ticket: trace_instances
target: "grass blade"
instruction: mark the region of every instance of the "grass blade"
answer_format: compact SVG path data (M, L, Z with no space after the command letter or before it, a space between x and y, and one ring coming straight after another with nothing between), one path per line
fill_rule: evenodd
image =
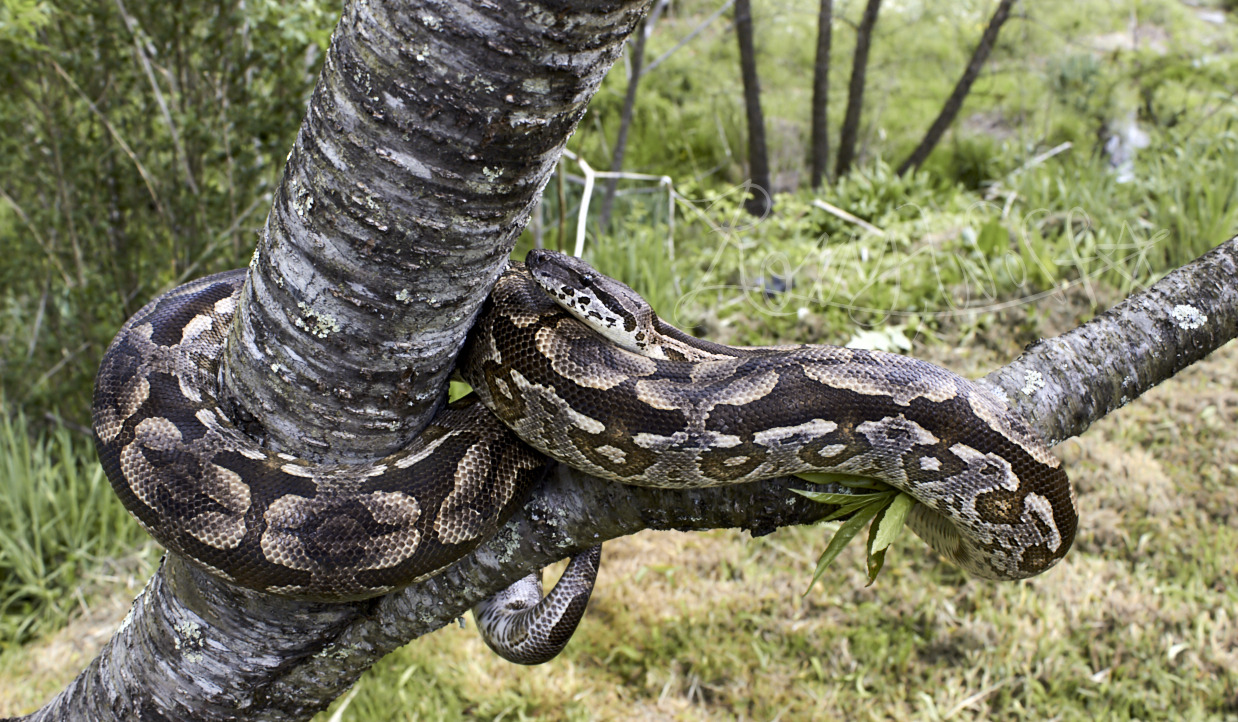
M845 547L859 532L883 507L878 504L869 504L860 510L852 517L841 525L835 533L819 559L811 581L804 594L806 596L828 567L838 556Z

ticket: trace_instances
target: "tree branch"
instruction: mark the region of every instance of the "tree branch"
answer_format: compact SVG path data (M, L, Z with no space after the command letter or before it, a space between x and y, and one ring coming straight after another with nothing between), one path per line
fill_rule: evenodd
M350 2L341 19L253 262L222 371L236 421L274 447L320 461L372 460L407 442L438 409L456 354L577 122L627 37L647 9L648 0L419 3L409 0ZM33 719L304 719L321 709L364 670L363 665L334 680L308 679L296 688L271 693L271 685L313 660L344 626L367 615L378 602L325 605L284 600L232 587L172 558L152 580L125 622L94 663Z
M645 12L648 0L576 2L432 3L392 0L349 3L339 24L256 253L224 364L224 382L234 401L233 414L251 434L277 448L320 461L363 461L380 457L408 443L438 410L457 354L481 304L508 257L567 140L628 35Z
M296 689L296 680L344 673L351 664L368 664L411 639L446 625L482 599L528 573L603 541L647 529L701 530L739 527L759 536L784 526L810 523L830 514L832 508L809 502L788 490L811 486L799 480L781 479L729 487L688 490L652 489L615 484L560 466L554 475L534 490L530 502L497 536L439 576L383 598L372 614L349 624L330 650L275 684L274 688ZM1238 238L1234 238L1084 325L1057 338L1038 342L1013 363L989 374L982 382L1005 392L1011 405L1041 434L1058 442L1077 434L1121 404L1103 403L1078 404L1079 399L1109 399L1116 367L1131 379L1120 391L1131 400L1238 335ZM1188 304L1208 319L1197 325L1176 320L1172 308ZM1030 372L1048 380L1031 395L1023 393ZM1057 414L1042 411L1055 405L1067 411ZM1137 359L1148 359L1145 369ZM336 659L346 659L337 670Z
M253 719L307 719L348 688L366 668L398 646L450 623L480 600L530 572L603 541L647 529L703 530L717 528L745 528L760 536L781 527L812 522L831 512L830 507L810 503L787 490L808 484L784 479L712 489L674 490L631 487L599 480L563 467L535 489L529 502L493 539L439 575L372 602L350 605L316 605L276 599L237 589L172 559L134 607L156 618L151 632L141 632L135 624L125 624L89 672L119 675L131 650L151 647L173 656L195 655L195 677L152 679L162 668L149 671L134 694L166 686L183 696L204 686L217 686L208 706L195 708L196 720L232 719L239 708ZM1011 403L1044 436L1060 440L1077 433L1118 406L1114 393L1133 398L1238 335L1238 241L1236 237L1081 327L1062 336L1036 344L1012 364L988 375L983 382L1005 391ZM1027 381L1031 372L1049 381L1042 389ZM46 709L32 719L57 719L61 716ZM1067 410L1059 414L1042 412L1055 404ZM1174 311L1175 306L1189 306L1199 315ZM220 678L206 677L211 670L220 670Z
M1051 445L1085 432L1091 424L1199 360L1238 335L1238 235L1221 244L1188 265L1173 271L1148 289L1129 298L1085 324L1061 336L1032 344L1018 360L986 376L982 382L1000 390Z

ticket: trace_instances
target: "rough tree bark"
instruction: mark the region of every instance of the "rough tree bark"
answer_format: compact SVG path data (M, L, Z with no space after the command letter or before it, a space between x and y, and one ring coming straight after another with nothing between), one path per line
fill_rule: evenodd
M930 154L959 113L963 103L995 44L1001 29L1009 16L1014 0L1000 0L963 74L932 124L919 144L896 171L900 175L920 167Z
M249 430L275 446L318 459L345 461L376 458L407 443L441 405L446 379L478 308L501 269L587 103L645 9L647 0L570 3L436 4L393 0L347 5L256 252L226 362L225 382L235 400L239 418L254 420Z
M868 0L858 27L848 94L848 101L840 134L838 154L836 160L835 176L840 177L848 173L854 161L862 110L868 60L873 30L877 21L881 0Z
M325 299L379 303L384 288L396 295L405 287L373 275L403 276L421 312L438 318L419 344L433 348L458 344L454 329L470 320L474 309L457 296L488 290L450 288L451 274L485 284L489 266L498 267L590 93L644 9L640 4L579 8L448 4L431 10L370 1L348 7L309 112L323 136L303 130L294 154L280 195L253 268L273 279L248 300L276 323L254 336L260 352L293 362L284 350L301 335L314 337L304 357L328 363L325 348L364 369L370 368L330 342L349 332L380 359L392 353L388 314L362 303L335 328L323 316ZM76 681L31 719L307 720L350 686L369 665L393 649L451 622L477 601L539 567L604 540L644 529L743 527L757 534L819 518L831 510L790 495L785 479L727 488L682 491L627 488L560 468L500 534L440 575L367 603L332 605L291 601L232 587L171 556L147 586L109 644ZM1050 439L1063 439L1238 334L1238 238L1070 334L1032 347L1019 361L987 378ZM433 45L439 75L409 86L401 72L375 73L369 62L424 64ZM389 377L358 371L345 390L378 407ZM493 140L509 133L547 149L532 160ZM430 384L439 353L412 354L415 381ZM472 91L440 107L458 75L467 68ZM426 300L440 289L456 292L437 307ZM371 337L343 328L348 324L373 324ZM263 409L268 429L285 406ZM519 80L504 73L518 64L531 74ZM436 202L456 225L435 222ZM359 435L388 435L358 423ZM304 380L313 372L299 369L288 376ZM465 198L479 207L459 213ZM342 419L368 419L352 409ZM320 392L332 398L334 383ZM478 58L497 58L493 68Z
M810 180L812 189L820 189L827 172L829 153L828 116L829 75L832 32L832 16L833 4L832 0L820 0L818 27L818 38L814 65L811 128L811 165Z
M985 377L984 382L1001 391L1052 446L1085 432L1090 425L1238 336L1238 236L1233 237L1186 266L1172 272L1151 287L1127 299L1083 325L1063 335L1032 344L1019 359Z
M772 208L770 171L763 116L760 100L760 88L758 79L750 0L735 0L735 21L740 57L748 131L748 154L751 182L750 196L745 202L745 209L752 215L763 218Z

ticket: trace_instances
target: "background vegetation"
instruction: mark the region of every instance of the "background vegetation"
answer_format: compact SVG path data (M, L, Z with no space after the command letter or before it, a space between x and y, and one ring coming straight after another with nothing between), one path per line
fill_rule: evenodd
M670 182L623 181L610 228L588 227L587 255L599 268L630 282L679 325L727 342L854 342L913 353L976 376L1028 342L1066 329L1238 231L1238 96L1233 8L1157 0L1048 0L1019 4L951 134L918 174L901 178L890 171L918 141L958 77L994 3L886 1L876 26L857 170L814 193L807 189L809 106L817 4L811 0L756 2L753 11L776 204L764 220L744 214L745 128L735 40L727 12L679 47L720 3L676 0L652 30L624 168ZM1044 578L1008 585L975 583L905 539L875 586L864 589L858 548L812 594L800 599L823 541L820 529L787 530L758 540L727 531L704 535L646 534L612 544L586 624L563 658L540 669L515 668L493 660L469 631L445 630L386 659L323 719L589 718L995 718L1238 719L1237 565L1238 354L1232 347L1061 448L1080 493L1084 529L1071 558ZM90 382L107 342L129 313L172 284L246 263L340 7L338 2L256 0L178 3L0 0L0 494L0 714L31 710L74 675L114 626L159 553L109 493L88 438ZM607 168L628 80L621 62L606 80L569 147L594 168ZM579 165L568 159L521 245L572 246L580 200ZM841 118L859 1L835 6L831 116ZM859 217L876 231L820 209L818 199Z

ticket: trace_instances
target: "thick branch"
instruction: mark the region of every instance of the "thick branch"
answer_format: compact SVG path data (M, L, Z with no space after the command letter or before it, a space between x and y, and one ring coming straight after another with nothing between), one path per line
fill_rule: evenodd
M450 361L587 100L642 12L644 4L439 3L429 8L375 0L349 5L271 215L229 364L231 389L279 445L367 458L408 438L433 409ZM782 481L697 491L637 490L562 471L540 488L522 514L479 551L432 579L376 601L341 606L294 602L234 588L174 559L164 565L97 661L33 719L306 719L324 707L383 653L443 625L486 595L546 563L604 540L646 528L702 529L739 526L761 534L829 512L788 494ZM1042 397L1009 393L1047 437L1062 438L1116 407L1112 386L1130 399L1164 376L1138 368L1141 351L1153 367L1175 369L1200 356L1234 334L1234 240L1156 286L1152 302L1129 303L1083 328L1080 346L1054 340L1032 349L1018 369L990 377L1001 386L1032 369L1062 382L1075 396L1069 424L1040 409ZM1189 305L1208 319L1196 325L1190 312L1172 307ZM1104 370L1088 373L1086 349ZM1115 325L1088 332L1100 320Z
M1133 296L1080 327L1058 337L1032 344L1018 360L984 378L984 382L999 388L1052 445L1085 432L1090 425L1238 336L1238 236L1226 241L1192 263L1174 271L1143 292Z
M324 461L369 460L407 442L434 412L473 316L503 265L567 139L626 38L646 10L647 0L443 3L368 0L347 5L254 260L223 373L239 420L274 446ZM36 715L36 719L303 719L325 706L338 690L336 681L310 680L299 693L273 696L269 685L312 659L345 623L366 614L376 603L323 606L282 600L239 590L175 561L162 568L111 642L76 682ZM364 670L359 667L342 678L348 683Z
M534 490L532 500L494 539L438 576L373 602L348 605L318 605L280 600L233 588L181 563L170 562L139 599L133 614L82 678L33 719L128 719L156 701L196 700L194 720L235 719L239 709L249 719L307 719L351 685L370 664L407 641L448 624L481 599L531 571L605 540L647 528L693 530L738 526L762 535L782 526L812 522L831 510L788 493L786 480L700 490L661 490L622 486L563 469ZM989 375L985 381L1005 390L1013 406L1043 435L1057 441L1082 431L1092 422L1238 335L1238 246L1237 237L1076 330L1034 346L1015 363ZM1028 381L1036 373L1049 382L1043 389ZM176 664L151 664L152 660L174 660ZM161 696L152 690L175 690Z
M759 536L780 527L813 522L829 513L831 508L805 502L787 490L805 483L782 479L731 487L691 490L669 490L632 487L599 480L560 466L556 476L534 490L531 502L498 536L440 576L384 598L372 616L360 619L341 634L330 654L321 655L277 682L273 689L296 689L301 678L324 678L343 673L353 664L365 664L412 639L449 623L480 600L531 571L602 541L646 529L703 530L717 528L744 528ZM1015 362L988 375L984 382L1005 390L1012 405L1045 437L1058 441L1078 433L1119 405L1093 403L1064 415L1074 421L1073 432L1060 435L1063 424L1054 414L1040 412L1046 400L1070 408L1069 399L1106 397L1116 358L1135 380L1121 391L1133 398L1238 335L1238 237L1070 333L1037 344ZM1190 305L1209 318L1201 325L1159 320L1177 305ZM1062 382L1062 389L1046 387L1029 396L1021 392L1031 371L1052 383ZM1071 359L1070 372L1059 372L1066 358ZM334 668L336 655L347 658ZM1144 357L1147 369L1136 361Z
M417 2L350 2L335 32L322 74L288 163L255 258L225 365L225 382L235 401L236 416L275 447L320 460L361 461L380 457L408 442L437 410L454 360L478 308L504 264L566 142L626 38L646 10L646 1L584 2L423 3Z

